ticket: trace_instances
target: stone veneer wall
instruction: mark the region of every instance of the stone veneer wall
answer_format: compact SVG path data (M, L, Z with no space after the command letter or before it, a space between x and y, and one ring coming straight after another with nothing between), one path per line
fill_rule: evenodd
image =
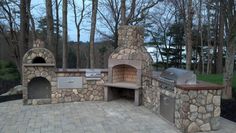
M221 90L184 90L176 88L176 96L175 117L175 123L176 127L185 132L191 132L208 131L215 130L219 129L220 124L219 120L220 118Z
M153 78L152 77L143 75L142 82L142 99L143 105L155 113L159 114L160 98L160 88L158 87L159 85L159 81L158 83L157 79Z
M69 88L65 88L61 89L57 88L56 90L52 91L52 103L62 103L66 102L85 101L91 101L104 100L104 90L103 85L106 80L107 82L107 70L103 70L101 75L102 75L101 79L99 80L86 80L85 75L85 71L76 71L72 72L68 71L68 72L65 71L61 72L57 72L57 77L82 77L83 79L83 88L73 89Z

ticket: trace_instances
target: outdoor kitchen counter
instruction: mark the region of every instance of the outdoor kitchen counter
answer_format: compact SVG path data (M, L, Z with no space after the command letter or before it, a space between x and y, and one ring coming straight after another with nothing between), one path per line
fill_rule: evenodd
M221 128L219 118L220 120L221 106L221 98L222 90L225 86L205 82L203 81L197 81L194 78L194 73L190 72L186 74L183 70L179 71L177 69L173 69L177 71L169 71L172 69L168 69L170 70L163 74L157 71L153 71L151 75L143 75L151 79L152 90L150 89L143 95L148 98L144 98L144 105L153 110L159 110L160 114L166 119L174 123L177 128L182 132L186 133L215 131ZM194 82L188 82L191 81L196 81L195 85ZM179 72L183 72L182 74Z
M176 90L175 111L175 124L177 128L184 132L190 133L195 132L205 132L218 130L220 127L220 120L219 122L220 117L221 107L220 108L221 102L221 97L223 86L221 85L214 84L201 81L197 81L197 83L192 85L188 84L182 85L175 85Z
M181 85L180 83L180 85L176 85L177 88L184 90L219 90L224 88L224 86L222 85L215 84L207 82L201 81L197 81L197 84L185 84Z
M64 69L61 68L57 69L56 73L69 73L82 72L86 72L86 70L91 70L89 69ZM108 72L108 69L97 69L95 70L100 70L101 72L106 73Z

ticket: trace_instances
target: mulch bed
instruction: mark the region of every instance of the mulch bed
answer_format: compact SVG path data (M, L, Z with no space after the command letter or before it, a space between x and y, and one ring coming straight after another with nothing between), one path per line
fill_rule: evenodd
M228 100L222 100L221 103L221 116L229 120L236 122L236 100L232 99Z
M18 94L16 95L2 96L0 96L0 103L3 102L14 100L22 99L22 94Z
M7 92L12 88L15 87L15 86L20 84L20 81L18 80L4 80L0 79L0 95Z

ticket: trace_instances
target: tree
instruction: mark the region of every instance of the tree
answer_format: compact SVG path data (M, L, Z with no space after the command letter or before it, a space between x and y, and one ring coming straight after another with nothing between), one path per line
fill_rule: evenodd
M63 0L63 10L62 8L63 20L62 24L63 32L62 40L63 46L63 55L62 64L62 68L65 69L67 68L67 55L68 57L67 52L68 47L67 44L67 39L68 41L67 36L68 32L67 31L67 4L68 4L67 0Z
M126 25L126 0L121 0L121 25ZM133 8L134 8L134 7L133 6Z
M115 49L118 45L118 27L120 23L121 15L120 2L116 0L104 0L99 3L100 5L100 9L98 9L98 14L99 12L101 20L100 22L106 29L106 30L110 31L109 33L99 30L99 29L97 30L99 34L100 34L107 39L113 41L113 43L112 44ZM107 10L107 12L103 12L103 10Z
M216 66L216 72L221 74L223 71L223 54L224 38L224 9L223 4L220 0L220 16L219 20L220 18L219 23L219 35L218 39L217 39L219 43L218 48L217 57L216 64L217 68Z
M160 56L165 68L172 66L179 67L181 67L182 59L182 48L184 44L183 41L183 22L180 22L177 13L178 13L175 8L175 5L168 1L163 1L157 5L157 8L154 8L150 13L150 18L145 22L150 25L146 28L152 39L153 43L153 44L157 49L158 53Z
M58 55L58 48L60 35L59 34L59 20L60 22L59 17L59 5L58 0L55 0L55 4L56 14L56 37L55 52L55 58L57 61Z
M207 2L207 44L208 46L207 59L208 57L207 62L207 74L210 74L211 73L212 63L213 47L212 42L211 44L212 39L211 28L211 14L210 9L211 1L209 0Z
M99 51L99 52L101 56L99 57L101 57L100 61L100 65L103 69L104 67L104 60L105 58L104 57L105 53L109 50L104 46L103 46L97 50Z
M198 70L202 69L201 70L201 73L204 73L204 62L203 47L203 40L202 25L202 2L203 4L202 0L199 0L198 15L198 30L199 36L200 36L198 40L198 44L200 44L200 57L198 65Z
M186 68L187 70L191 70L192 53L192 22L193 16L194 12L193 14L192 4L192 0L188 0L188 4L187 13L186 21L185 24L186 22L186 27L185 31L187 32L185 32L186 38Z
M31 28L32 38L33 42L36 41L37 35L36 36L35 24L34 19L31 12L31 5L30 7L31 3L31 0L28 0L28 5L27 3L28 7L27 5L27 10L29 17L28 15L31 24Z
M193 1L191 0L172 0L174 1L170 1L176 6L177 11L178 9L179 16L179 20L183 22L185 26L184 27L184 31L185 37L184 35L186 50L186 69L189 70L191 69L192 55L192 44L193 46L192 37L192 25L194 12L193 7Z
M22 61L22 58L25 53L28 49L29 33L29 22L27 10L27 6L28 0L20 0L20 43L19 41L20 47L19 46L20 50L20 65Z
M53 20L52 5L52 0L46 0L46 10L47 26L47 42L50 50L53 52L54 56L56 55L55 52L56 52L55 47L53 43L53 38L54 34L53 36L54 32L53 27L54 27Z
M226 49L226 57L224 75L224 84L225 88L223 92L223 98L229 99L232 98L232 83L234 66L236 47L235 42L236 44L236 10L235 8L236 4L234 0L221 0L222 4L223 5L224 5L225 23L226 33L227 39L226 37L227 42Z
M77 14L77 9L78 7L76 5L75 0L72 0L72 4L74 15L74 21L76 26L77 32L77 52L76 56L77 54L76 64L77 68L79 68L80 62L80 38L81 26L82 22L85 17L85 7L86 9L85 4L85 0L82 0L82 8L80 12L80 15Z
M160 0L149 1L143 0L132 0L131 2L127 2L127 4L125 0L118 1L116 0L104 0L100 2L99 10L98 11L101 17L101 22L103 27L104 25L107 29L105 31L99 30L98 31L101 35L107 39L111 40L115 43L112 44L115 49L118 45L117 43L118 41L118 26L121 25L140 25L145 26L144 24L146 19L148 19L150 14L149 14L151 9L155 6L157 5ZM109 12L103 12L100 10L106 10Z
M90 68L94 68L95 67L94 64L94 39L95 37L96 23L97 18L96 20L97 13L98 1L99 0L93 0L92 3L92 11L91 24L90 39L90 46L89 44L90 48L90 57L89 55L90 59Z
M9 47L11 51L10 56L13 57L15 63L19 72L21 73L21 55L23 54L19 53L23 50L19 47L21 46L19 42L19 35L18 37L19 29L18 24L16 20L16 19L18 16L19 15L14 15L14 13L18 12L19 8L19 7L14 4L13 2L5 0L1 1L0 2L0 11L1 9L0 16L0 33Z

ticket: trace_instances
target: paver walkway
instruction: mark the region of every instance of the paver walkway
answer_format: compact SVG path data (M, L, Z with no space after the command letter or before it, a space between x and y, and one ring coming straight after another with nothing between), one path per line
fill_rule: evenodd
M142 106L137 107L133 105L133 103L126 100L118 100L110 102L78 102L72 103L54 104L31 106L23 106L21 100L0 103L0 133L67 133L177 133L178 131L171 125L157 115ZM228 125L230 121L222 120L229 126L222 128L218 133L227 131L230 133L233 133L229 131L236 131L235 123L231 123L232 125ZM235 128L233 130L232 126Z

